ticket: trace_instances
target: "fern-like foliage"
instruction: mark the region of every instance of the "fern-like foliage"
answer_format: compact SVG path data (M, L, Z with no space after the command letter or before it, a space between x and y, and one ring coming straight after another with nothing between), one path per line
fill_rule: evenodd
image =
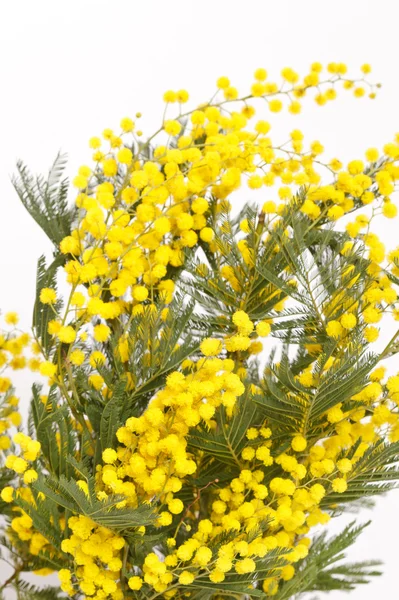
M277 600L286 600L296 596L301 597L306 592L320 592L337 590L348 591L352 590L358 585L369 583L370 579L381 575L379 568L382 564L377 561L367 561L355 563L342 562L346 557L346 550L350 547L369 524L357 526L352 522L340 533L328 539L325 532L315 538L312 545L312 551L307 558L300 562L294 579L284 582L276 596Z
M46 501L53 507L62 507L72 513L84 514L98 524L118 531L132 529L151 524L155 518L152 509L148 506L142 505L135 509L127 508L117 508L123 498L119 496L110 497L105 501L98 500L95 491L94 479L81 464L77 464L71 456L69 460L81 477L87 482L88 488L87 494L79 487L75 479L67 479L62 475L58 480L54 477L39 478L34 487L37 492L44 494ZM24 504L24 508L29 511L33 510ZM37 514L34 509L31 514Z
M57 249L63 237L70 235L73 222L76 216L76 208L71 208L68 201L68 178L64 177L67 160L66 155L58 153L49 171L47 179L40 175L34 176L22 161L17 161L17 175L11 180L22 203L31 216L46 234Z
M19 430L12 442L0 436L0 511L5 521L0 546L16 570L3 587L14 587L20 600L60 600L58 588L38 589L22 580L22 571L69 569L60 574L61 587L68 595L153 600L159 597L198 600L266 598L285 600L309 593L352 589L379 574L377 562L345 563L345 553L364 528L351 525L330 540L323 534L307 539L310 530L342 512L370 504L370 499L396 486L399 475L398 378L385 380L378 363L399 352L398 331L382 352L370 352L368 343L378 336L377 324L384 311L396 312L399 260L394 252L383 266L383 246L367 231L364 217L340 230L335 219L375 200L392 212L381 190L399 177L387 157L363 167L357 160L329 186L319 186L315 154L282 147L272 148L264 134L240 135L245 117L233 111L228 118L219 104L204 108L204 128L185 115L164 129L179 130L162 148L136 140L130 144L108 132L110 147L92 170L83 167L74 183L80 190L75 207L69 207L65 156L58 155L47 177L35 176L19 161L13 183L20 200L54 245L53 259L39 258L32 329L34 338L32 368L48 376L48 390L34 384L28 422L29 440ZM308 182L277 207L268 201L262 210L248 203L234 214L228 200L244 173L255 187L263 183L253 170L264 169L266 177ZM27 339L16 330L0 338L0 363L19 369L27 362L22 352ZM18 424L12 387L1 376L0 433ZM48 305L44 288L57 291L57 278L63 266L72 290L64 311L61 300ZM209 117L216 107L220 118ZM134 127L127 119L123 131ZM255 168L256 156L265 162Z

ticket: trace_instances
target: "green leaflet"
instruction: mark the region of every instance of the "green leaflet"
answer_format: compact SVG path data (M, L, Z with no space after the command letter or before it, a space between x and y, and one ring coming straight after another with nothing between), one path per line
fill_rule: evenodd
M358 537L370 523L358 526L353 521L339 534L328 540L325 532L315 538L312 544L312 549L308 556L297 564L295 577L291 580L282 584L278 594L274 597L278 600L287 600L298 594L311 591L350 590L354 589L356 585L369 583L370 578L381 575L381 572L374 568L380 566L379 561L367 561L359 563L340 563L346 557L345 552L351 545L355 543Z
M151 524L156 517L149 506L141 506L135 509L127 508L117 508L117 504L123 499L119 497L109 497L107 501L103 502L97 499L94 489L94 479L88 475L84 467L72 461L72 465L79 468L82 478L87 480L89 491L88 496L83 492L74 479L67 480L63 475L58 480L51 476L40 478L33 485L36 491L43 493L50 500L74 514L80 514L90 518L96 523L117 531L126 531L133 528Z
M67 405L58 406L55 389L50 389L46 405L44 405L40 398L41 387L33 384L32 391L32 398L30 412L36 433L37 440L41 443L41 449L51 471L60 475L69 475L68 464L66 460L67 456L73 454L77 443L76 432L72 426L70 415ZM54 437L58 431L60 438L60 450L55 442L54 444Z
M12 182L21 202L32 217L45 233L57 249L62 239L71 234L72 224L76 215L76 207L70 208L67 197L69 184L67 178L63 178L67 160L66 155L58 154L55 159L49 171L47 179L42 176L34 176L22 161L17 161L17 176L13 177Z
M61 588L50 586L40 587L19 579L16 583L15 588L17 592L19 600L61 600L64 596L60 589Z
M207 431L205 428L193 430L189 438L189 446L196 449L204 452L208 455L215 458L222 463L241 468L242 462L240 455L244 447L247 443L246 432L248 428L255 424L260 422L259 413L256 405L253 400L252 395L247 391L242 398L238 399L232 419L227 420L224 407L221 407L217 417L218 426L216 432Z
M102 449L114 447L116 439L116 431L123 423L122 418L122 414L124 407L124 403L127 397L126 390L126 382L122 380L115 389L111 398L103 409L100 424L100 437Z

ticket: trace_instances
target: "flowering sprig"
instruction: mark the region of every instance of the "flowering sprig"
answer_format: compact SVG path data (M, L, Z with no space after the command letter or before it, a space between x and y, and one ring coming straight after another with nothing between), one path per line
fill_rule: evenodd
M27 365L43 377L49 391L34 385L29 434L22 433L9 378L0 377L0 392L4 394L0 423L4 430L16 425L17 433L0 437L4 461L1 497L8 524L9 549L19 556L9 583L19 586L21 570L58 571L62 592L99 600L182 598L188 594L292 597L307 590L347 588L373 575L366 566L342 567L338 578L329 569L330 560L355 540L358 530L352 527L330 543L314 536L314 527L327 524L338 508L388 489L399 476L396 465L399 452L398 376L387 376L382 360L398 352L398 331L380 353L374 346L385 319L399 316L397 291L399 262L396 249L389 253L371 228L376 218L397 216L394 194L399 176L399 138L344 165L339 159L323 160L324 146L317 140L308 144L299 128L291 131L289 141L274 142L264 111L300 113L302 98L313 93L318 106L336 98L339 88L374 99L378 86L368 82L369 65L363 65L360 78L349 78L345 64L313 65L302 79L292 68L283 68L281 85L270 81L264 68L257 69L249 92L241 95L227 77L220 77L213 98L191 111L183 108L190 98L185 90L165 92L161 127L145 141L133 118L122 118L119 133L109 129L90 140L94 166L82 165L72 182L76 192L74 208L68 208L61 156L50 172L51 186L33 177L21 163L15 186L24 204L56 246L52 265L39 261L32 339L15 331L0 338L0 363L17 369ZM235 210L243 184L259 202ZM63 269L70 291L61 299L57 286L57 269ZM269 338L278 344L263 364ZM33 358L25 359L22 352L30 342ZM18 318L12 314L5 319L14 326Z

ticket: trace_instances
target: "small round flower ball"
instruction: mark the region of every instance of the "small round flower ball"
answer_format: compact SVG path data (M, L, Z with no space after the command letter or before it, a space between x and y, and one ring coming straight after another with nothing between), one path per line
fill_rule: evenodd
M117 454L115 450L111 448L107 448L103 451L102 456L103 462L107 464L113 464L117 459Z
M350 459L345 458L340 460L337 463L337 467L340 472L344 474L349 473L352 469L352 463Z
M270 334L271 330L271 326L268 322L264 321L260 321L256 326L256 333L261 337L266 337Z
M305 437L301 435L296 435L293 439L291 443L291 446L293 450L297 452L301 452L305 450L307 446L307 441Z
M103 342L107 341L111 333L110 329L107 325L103 324L99 324L94 327L94 339L99 342Z
M176 91L176 93L177 101L181 103L186 103L189 99L189 94L187 90L183 89Z
M343 315L340 320L342 327L349 330L354 328L356 326L357 320L354 314L349 313Z
M214 569L214 570L210 572L209 577L210 581L211 581L214 583L220 583L224 581L225 577L225 575L223 571L216 569Z
M23 474L26 470L28 466L28 463L23 458L17 457L13 463L11 468L18 474Z
M72 326L62 326L59 330L57 335L59 340L64 343L65 343L69 344L74 342L76 338L76 332Z
M267 201L263 204L262 211L266 214L273 214L277 213L277 207L275 202L273 201Z
M222 348L222 344L221 340L209 338L206 338L201 342L200 349L203 355L208 357L217 355L221 352Z
M172 103L176 102L177 98L177 94L173 90L169 90L164 93L163 98L164 102L168 103Z
M294 577L295 573L295 568L291 565L287 565L281 569L281 577L283 580L284 581L288 581Z
M132 161L133 155L130 149L128 148L124 148L119 151L117 155L118 161L122 164L124 164L129 165Z
M397 209L396 205L391 202L387 201L388 202L384 202L382 210L384 216L388 218L394 218L397 214Z
M170 135L175 136L179 134L181 130L181 126L179 122L173 120L169 120L164 123L164 129L166 133Z
M75 349L77 350L72 351L69 357L71 363L75 365L75 366L79 366L83 363L85 359L85 355L83 351L79 349Z
M134 577L130 577L128 581L128 585L131 590L136 591L140 590L143 584L143 580L138 576L132 576Z
M259 435L259 433L257 429L253 427L252 427L247 430L246 435L247 439L252 440L256 439Z
M40 293L40 301L44 304L53 304L56 302L57 298L56 292L54 289L50 288L43 288Z
M38 478L38 473L33 469L27 469L29 470L25 471L23 478L25 484L29 484L35 482Z
M126 117L121 120L120 125L123 131L127 133L128 132L130 132L134 130L134 124L133 120L128 117Z
M326 332L329 337L338 338L339 338L342 333L342 326L339 322L335 320L332 320L327 323L326 330Z
M339 493L344 493L347 489L348 485L346 480L342 478L335 478L332 482L332 487L334 492Z
M214 239L215 235L213 230L209 227L204 227L200 232L200 239L205 242L208 243L212 241Z
M146 300L148 297L148 289L144 286L142 286L138 285L133 288L132 293L133 298L138 302L142 302Z
M5 322L9 325L15 325L18 323L19 319L18 314L15 312L9 312L5 314Z
M230 81L228 77L222 76L218 78L216 84L219 89L225 89L229 87L230 83Z
M194 199L191 205L192 212L196 214L203 214L207 211L209 207L209 203L206 199L202 197L197 197L199 198Z
M45 361L40 365L39 370L40 374L44 376L53 377L57 371L57 366L49 361Z
M252 460L255 456L255 452L254 448L249 447L245 447L247 448L244 448L241 455L243 459L243 460L248 461Z
M184 506L182 501L176 498L171 500L168 504L169 511L173 514L180 514L183 510Z
M283 107L283 106L282 102L278 99L274 99L269 102L269 110L272 112L276 113L281 111Z
M192 583L193 582L195 577L194 574L186 570L182 572L179 577L179 583L183 585L188 585Z
M10 486L7 486L2 489L0 496L3 501L7 503L11 503L13 501L14 489L14 488Z

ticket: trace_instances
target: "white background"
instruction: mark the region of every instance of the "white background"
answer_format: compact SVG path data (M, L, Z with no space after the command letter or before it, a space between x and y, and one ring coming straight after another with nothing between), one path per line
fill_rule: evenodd
M327 157L361 158L366 147L384 145L399 129L398 44L397 27L399 12L397 0L337 0L330 2L307 0L260 1L256 0L202 0L198 2L179 0L3 0L1 4L0 69L0 305L3 310L18 310L24 327L29 327L33 300L36 262L39 255L50 251L49 243L19 203L10 182L16 159L21 157L36 171L44 173L60 148L70 155L69 171L72 175L80 164L91 164L87 140L107 127L117 128L121 117L143 112L143 130L149 134L159 125L163 108L162 95L166 89L188 88L194 104L211 97L217 76L228 75L241 92L248 90L253 70L261 65L276 77L283 66L290 66L304 74L312 61L344 61L355 74L362 63L369 62L373 65L373 79L384 83L376 100L354 100L349 94L321 109L308 98L303 113L295 117L285 112L276 118L276 141L283 141L285 133L296 127L302 128L310 140L319 139L325 145ZM373 511L359 514L361 520L372 519L372 524L349 555L352 559L381 558L385 563L385 575L370 585L351 593L352 600L391 599L397 598L397 539L399 534L398 493L380 499ZM398 223L385 221L379 226L387 246L399 246ZM18 387L26 406L29 396L30 377L19 377ZM337 600L347 596L333 591L328 597Z

